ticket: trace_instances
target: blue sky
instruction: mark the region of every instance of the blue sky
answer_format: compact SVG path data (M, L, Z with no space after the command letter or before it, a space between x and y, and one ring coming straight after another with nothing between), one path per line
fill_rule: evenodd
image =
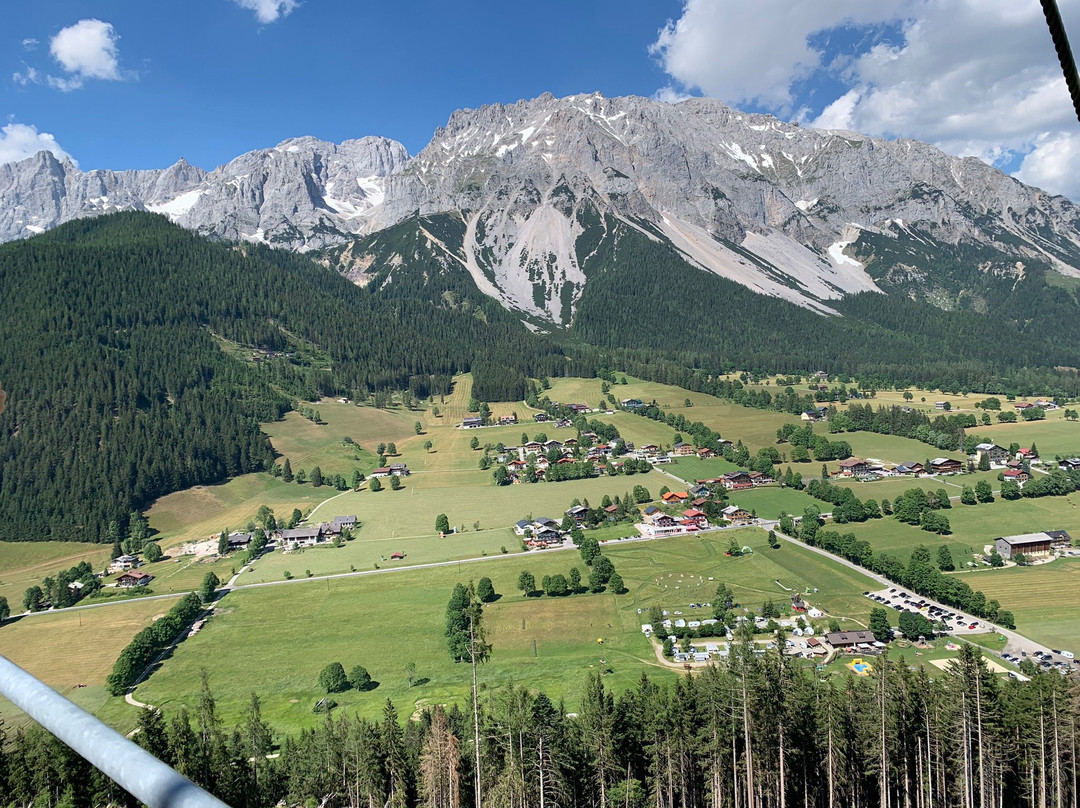
M80 0L6 4L0 42L0 164L45 148L73 157L82 168L159 168L183 158L208 170L247 151L306 134L334 141L369 135L392 136L416 154L454 109L527 98L549 91L559 96L598 90L607 95L637 94L674 102L688 95L705 95L803 124L930 141L953 154L976 155L1036 185L1080 199L1080 127L1074 119L1038 5L1034 0L707 0L560 0L539 5L490 1L365 3L342 0ZM1058 0L1068 29L1080 43L1080 0Z
M667 18L679 13L681 4L654 0L607 0L595 3L557 2L516 12L518 4L421 2L365 3L337 0L306 0L287 15L263 25L253 12L226 0L90 3L49 0L5 9L0 116L50 133L85 168L163 167L181 157L209 169L247 150L270 146L288 137L308 134L332 141L380 134L402 141L412 154L421 149L455 109L536 96L547 90L559 96L597 89L606 94L651 94L665 83L665 73L646 50ZM64 92L46 84L11 79L31 67L45 74L66 74L49 52L49 39L62 29L88 17L108 22L117 36L120 79L87 79L81 88ZM28 52L21 43L26 37L39 40L36 49Z

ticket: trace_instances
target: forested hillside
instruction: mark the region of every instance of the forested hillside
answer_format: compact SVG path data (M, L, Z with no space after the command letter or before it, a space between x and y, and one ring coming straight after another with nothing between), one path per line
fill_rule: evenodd
M1048 286L1042 268L1034 269L1000 300L993 316L967 311L945 311L899 293L888 295L867 292L828 302L844 316L826 318L778 298L768 297L689 265L676 250L612 220L608 227L620 229L619 239L605 239L583 266L589 278L577 308L571 331L586 342L623 352L646 365L664 356L681 365L709 370L744 369L773 373L797 373L820 369L882 384L903 383L950 388L1009 390L1028 383L1076 395L1080 390L1076 374L1053 371L1054 366L1080 367L1080 306L1071 292Z
M37 238L0 247L0 371L8 396L0 425L0 540L68 539L102 541L112 520L123 530L129 513L166 493L266 467L272 461L272 448L257 423L281 416L296 398L338 393L361 397L376 389L409 387L419 396L448 390L452 374L468 371L478 356L499 362L504 372L489 383L491 399L520 397L526 372L556 374L563 359L547 344L513 321L490 321L481 312L406 295L381 295L376 288L362 289L300 256L256 246L234 247L211 243L154 215L129 213L69 223ZM227 353L222 341L290 353L303 347L304 364L282 356L255 365Z

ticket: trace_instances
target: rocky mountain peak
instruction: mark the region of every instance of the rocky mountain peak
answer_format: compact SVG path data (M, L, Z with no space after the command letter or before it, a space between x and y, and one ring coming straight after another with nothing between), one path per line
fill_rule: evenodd
M161 171L82 172L46 153L0 169L0 239L22 238L70 218L130 207L163 213L182 225L216 238L261 241L302 251L346 244L416 216L445 216L450 231L425 231L426 244L452 266L469 272L480 289L530 316L563 324L570 322L598 245L618 238L619 229L631 228L667 244L699 268L825 314L835 311L828 302L858 291L882 291L896 278L927 277L924 269L907 267L905 256L934 253L978 247L988 267L1041 260L1067 274L1080 274L1080 210L1069 201L1028 187L976 159L952 157L927 144L905 139L890 141L844 131L811 129L700 97L670 104L634 96L610 98L594 93L557 98L547 93L532 99L455 111L419 154L411 158L399 142L370 136L335 144L309 136L286 139L272 148L249 152L208 173L183 161ZM348 248L350 271L376 260Z

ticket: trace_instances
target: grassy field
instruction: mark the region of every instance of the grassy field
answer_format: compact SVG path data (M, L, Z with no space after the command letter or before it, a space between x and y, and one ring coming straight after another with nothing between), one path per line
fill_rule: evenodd
M723 556L729 537L686 537L605 547L627 585L627 594L576 595L565 599L524 599L515 587L519 571L527 568L537 577L583 566L575 552L553 552L524 559L495 559L459 569L452 567L235 591L222 600L221 611L200 634L189 640L139 690L140 697L170 709L194 698L200 668L207 667L218 705L228 722L238 717L252 689L263 697L264 715L281 729L308 726L320 720L310 709L320 695L315 685L318 671L330 661L365 665L379 685L374 691L335 696L342 705L373 716L389 696L406 715L422 705L460 699L467 693L469 668L449 662L442 633L445 605L454 582L489 575L502 597L485 611L494 652L480 679L491 685L510 680L567 699L568 709L575 709L588 671L596 669L602 656L613 671L604 681L617 690L634 683L643 669L662 677L674 675L658 665L648 641L640 634L640 610L652 605L689 612L689 603L710 601L720 580L732 585L739 601L753 608L768 598L786 603L788 591L819 590L808 600L852 621L865 622L871 603L860 595L870 584L863 576L792 545L768 551L761 530L737 532L737 541L757 548L755 554L735 559ZM105 710L112 721L126 727L134 720L129 707L114 703ZM413 661L422 683L409 689L403 669Z
M880 503L884 498L892 501L911 488L920 488L931 491L945 490L950 497L960 496L964 486L973 487L981 480L989 481L996 492L1001 485L997 478L998 470L940 477L896 477L864 482L848 478L833 478L832 482L840 486L851 488L861 500L875 499Z
M1061 410L1048 412L1046 420L1011 424L996 424L991 427L978 427L978 434L984 434L1000 445L1007 447L1014 442L1018 443L1023 447L1029 447L1034 442L1044 459L1049 462L1057 455L1064 457L1080 456L1080 423L1065 421Z
M946 513L953 531L949 536L941 537L923 531L917 527L901 523L891 517L870 521L860 524L830 525L829 529L845 532L853 532L859 538L870 542L875 551L890 552L906 560L915 546L922 544L932 547L942 543L948 543L958 564L969 559L973 553L981 553L983 548L997 537L1053 529L1064 529L1075 535L1074 531L1080 530L1080 493L1066 497L1052 497L1006 501L999 498L992 503L967 506L956 503Z
M1051 564L963 573L963 579L974 588L982 590L988 598L995 598L1013 612L1020 630L1026 635L1051 647L1080 651L1080 621L1076 617L1080 602L1080 559L1058 559Z
M726 472L738 470L738 466L721 458L703 459L687 456L659 467L664 471L692 484L700 479L709 479L718 477Z
M238 564L230 558L202 557L188 555L172 557L167 556L157 563L145 564L139 569L155 576L147 588L154 594L184 593L196 590L208 572L214 572L223 583L230 578ZM106 586L116 580L120 573L105 577L102 581Z
M451 525L473 531L475 522L479 522L481 529L511 527L529 514L560 519L575 497L597 505L604 495L621 495L638 485L644 485L655 498L660 487L672 481L654 472L630 476L604 477L554 483L521 484L498 487L491 484L490 471L459 474L460 483L448 484L437 474L418 473L407 478L402 489L395 492L387 487L376 493L366 490L344 493L320 508L316 513L318 520L327 520L337 515L356 514L363 524L355 536L361 541L433 535L436 516L445 512Z
M265 504L272 508L280 518L287 518L295 507L306 513L315 505L338 492L329 487L313 488L309 485L287 484L265 473L242 475L222 485L196 487L168 495L157 500L147 513L151 529L157 532L155 538L166 549L184 542L218 535L222 530L243 528L255 515L260 505Z
M682 414L691 422L700 421L720 433L723 438L734 441L741 439L752 450L775 444L777 428L794 419L791 415L742 407L702 393L690 392L674 386L642 381L628 377L628 385L613 385L611 391L617 400L637 398L648 404L654 401L667 411ZM583 403L596 406L601 380L568 378L552 380L551 398L566 403ZM649 438L654 443L669 442ZM691 401L691 407L684 406L687 399ZM641 416L629 416L647 422Z
M28 587L40 584L42 579L88 560L96 571L104 568L110 557L111 546L91 543L59 542L0 542L0 596L6 597L13 612L21 611L23 594Z
M769 519L777 519L781 512L800 516L808 505L815 505L824 510L828 508L828 504L814 499L805 493L791 488L780 488L775 486L732 492L728 495L731 503L753 512L759 517Z
M157 616L166 613L175 600L133 602L98 608L21 618L0 627L0 653L87 710L97 711L109 698L104 688L104 682L122 648ZM8 702L0 697L0 718L21 714Z

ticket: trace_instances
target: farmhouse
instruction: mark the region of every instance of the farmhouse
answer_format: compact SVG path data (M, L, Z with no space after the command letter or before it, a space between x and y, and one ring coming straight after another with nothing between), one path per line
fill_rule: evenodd
M857 458L849 458L839 462L840 475L847 477L859 476L867 473L870 469L870 465L867 461Z
M935 410L945 410L947 406L948 402L944 401L935 401Z
M343 529L351 529L355 527L357 522L357 517L354 515L344 515L335 517L332 523L339 525Z
M1080 470L1080 458L1074 458L1070 458L1059 461L1059 467L1064 470L1068 471L1075 470Z
M462 426L464 428L477 428L482 426L482 419L479 417L466 417L463 419Z
M855 631L849 631L831 632L827 633L825 638L828 643L838 650L849 650L862 646L865 651L865 647L872 646L875 641L873 633L865 630L857 630Z
M252 534L244 532L233 532L228 535L228 546L230 551L241 549L246 549L252 540Z
M643 402L639 399L635 398L629 398L621 401L621 407L628 409L635 409L640 408L644 406Z
M773 483L773 479L767 475L756 471L750 471L748 474L752 486L755 487L762 485Z
M1062 530L1054 530L1037 533L1024 534L1004 537L998 537L995 541L995 547L1000 555L1005 558L1012 558L1017 554L1022 554L1026 556L1048 556L1055 550L1067 547L1071 544L1071 538L1067 532Z
M963 467L960 461L945 457L939 457L932 460L930 464L931 473L938 474L959 473Z
M589 509L581 505L576 505L568 509L565 513L579 524L582 522L587 514Z
M715 452L711 449L706 447L697 450L696 455L701 459L709 459L715 457Z
M1014 404L1014 410L1022 411L1033 408L1034 406L1033 404L1025 402L1018 402Z
M662 500L667 504L677 504L682 503L689 499L689 495L685 492L673 492L669 491L662 496Z
M1030 475L1021 468L1009 468L1004 471L1003 474L1004 479L1012 480L1020 483L1024 483L1030 479Z
M980 443L975 448L976 458L981 462L984 456L988 457L988 462L992 465L1003 465L1009 460L1008 450L994 443Z
M679 456L687 456L696 454L696 450L692 444L682 442L674 444L673 453Z
M922 463L916 462L907 462L897 466L894 470L895 473L901 475L912 475L917 476L926 472Z
M319 543L321 532L320 527L303 527L299 528L286 529L281 531L281 541L283 546L286 551L290 551L302 547L307 547L314 546Z
M503 416L499 417L498 422L500 426L515 425L519 422L516 415L511 415L509 416Z
M545 422L549 420L549 414L541 412L534 414L534 421L539 423L541 422Z
M131 555L120 555L109 564L108 573L119 572L129 570L140 566L142 562L137 556Z
M731 505L724 508L721 513L724 519L735 525L748 525L753 521L753 517L751 513L735 505Z
M118 577L116 581L117 586L123 588L130 588L148 585L154 576L139 570L131 570Z
M742 471L724 473L720 479L723 486L729 490L739 490L753 487L753 483L748 472Z

